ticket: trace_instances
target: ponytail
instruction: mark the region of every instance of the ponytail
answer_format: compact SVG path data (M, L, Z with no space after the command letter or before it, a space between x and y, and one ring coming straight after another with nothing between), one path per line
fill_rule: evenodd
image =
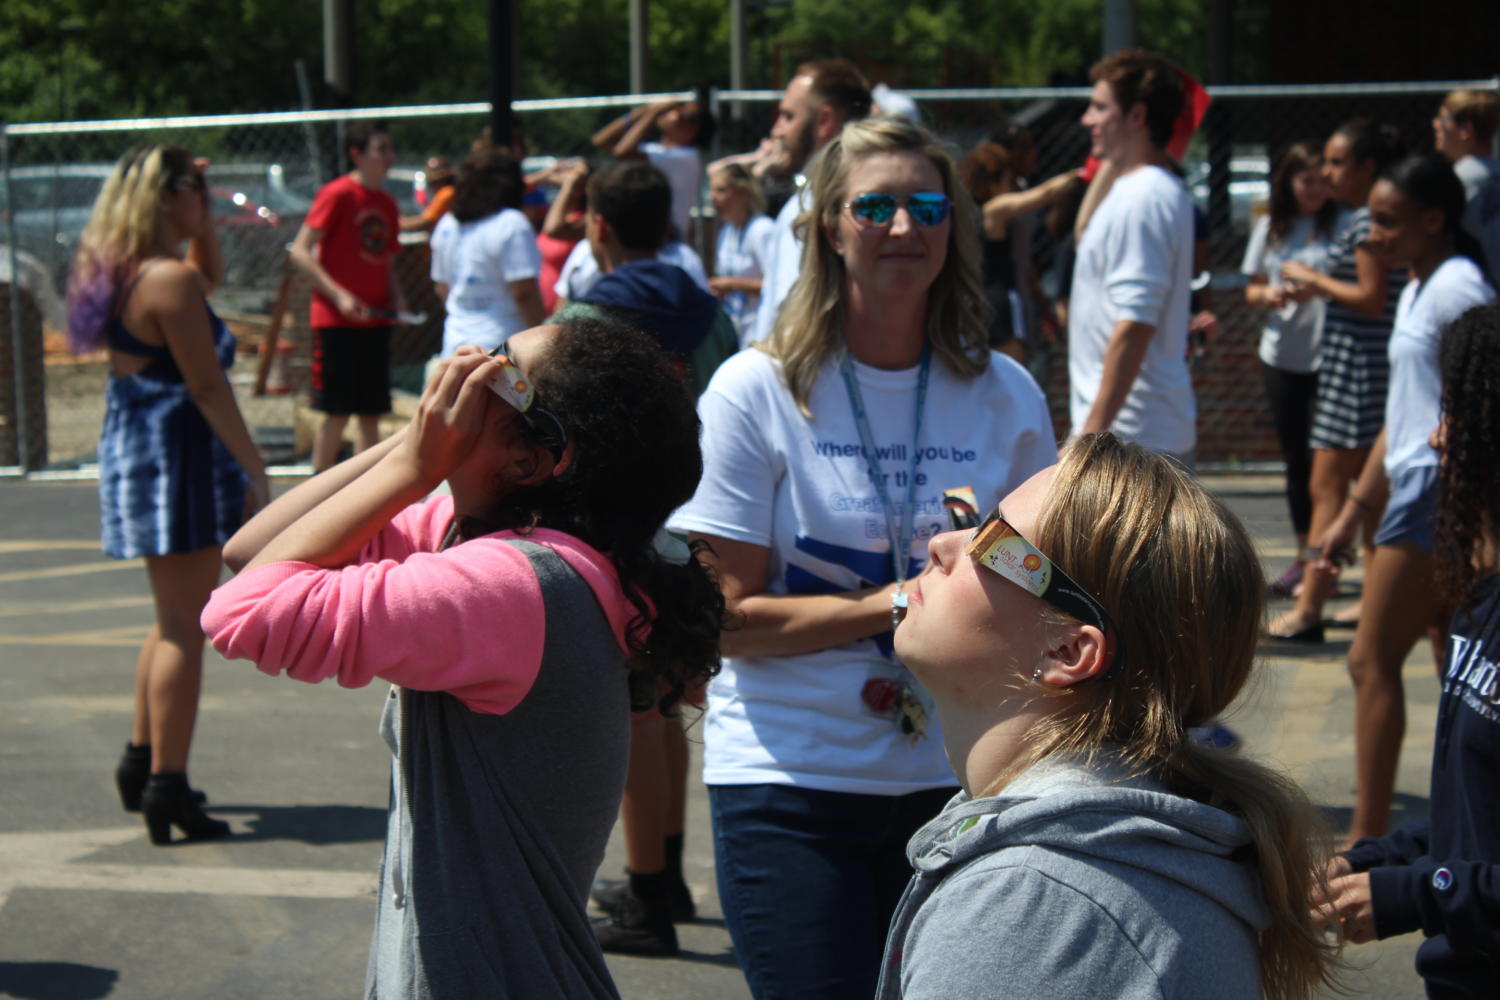
M1303 1000L1321 983L1336 986L1340 966L1307 909L1327 851L1327 830L1295 783L1258 763L1189 740L1186 731L1223 713L1251 676L1264 609L1264 580L1255 548L1241 521L1180 468L1161 456L1106 433L1083 435L1064 451L1037 524L1035 544L1111 612L1129 656L1120 675L1107 682L1068 687L1026 736L1022 758L1007 776L1054 754L1088 759L1107 751L1136 773L1159 781L1174 793L1221 809L1243 820L1253 845L1252 863L1263 885L1271 923L1260 935L1258 952L1263 994L1275 1000ZM1042 613L1050 625L1076 628L1076 622L1049 608Z
M1308 907L1325 880L1324 865L1332 850L1325 823L1299 786L1283 775L1249 759L1184 738L1162 764L1163 777L1172 790L1229 812L1243 821L1251 840L1270 919L1258 942L1262 994L1270 1000L1299 1000L1310 996L1320 984L1333 985L1338 946L1327 940Z

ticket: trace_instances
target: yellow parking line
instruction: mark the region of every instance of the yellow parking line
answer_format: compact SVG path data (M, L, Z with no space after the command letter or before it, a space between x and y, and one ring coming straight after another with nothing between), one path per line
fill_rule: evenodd
M15 553L35 551L70 550L100 550L101 544L98 539L82 540L48 540L30 539L28 540L0 540L0 553Z
M139 647L144 641L149 629L149 623L89 631L75 631L25 635L0 635L0 646L33 645L105 647Z
M125 569L141 569L141 564L134 560L106 560L96 562L56 567L0 573L0 583L37 580Z
M0 609L0 618L26 616L40 614L61 614L100 610L150 606L153 602L149 596L132 596L126 597L74 602L7 602L6 607Z

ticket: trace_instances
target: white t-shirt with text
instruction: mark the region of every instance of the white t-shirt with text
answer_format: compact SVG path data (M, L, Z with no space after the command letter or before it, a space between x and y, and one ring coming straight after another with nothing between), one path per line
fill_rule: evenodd
M1070 411L1074 434L1083 426L1100 389L1107 349L1117 322L1132 321L1152 325L1155 329L1141 368L1110 428L1119 436L1157 451L1180 455L1192 452L1196 443L1196 403L1186 357L1193 248L1193 213L1190 195L1178 177L1156 166L1143 166L1119 177L1088 223L1078 247L1069 305Z
M885 509L872 483L844 382L834 361L824 367L810 397L811 421L799 411L782 379L780 363L756 348L732 356L718 369L700 401L705 469L696 495L669 519L669 527L769 548L767 591L774 594L837 593L890 582L895 578ZM728 657L708 688L704 780L710 784L776 783L830 791L892 795L955 784L931 702L925 694L929 735L913 744L891 718L872 714L861 698L867 680L901 676L887 631L874 637L799 655ZM1053 431L1044 398L1031 377L1011 359L992 353L988 370L972 380L958 379L934 356L917 454L914 529L908 573L913 577L927 564L927 540L948 527L943 490L971 486L985 514L1012 488L1057 459ZM918 369L882 370L854 364L891 503L904 506L911 458Z

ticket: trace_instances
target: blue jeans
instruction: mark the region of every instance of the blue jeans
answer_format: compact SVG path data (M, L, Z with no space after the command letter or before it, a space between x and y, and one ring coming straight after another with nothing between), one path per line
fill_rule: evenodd
M738 960L755 1000L802 998L867 1000L874 995L889 923L912 872L905 856L907 842L958 790L952 787L895 796L865 795L765 784L709 786L719 894Z

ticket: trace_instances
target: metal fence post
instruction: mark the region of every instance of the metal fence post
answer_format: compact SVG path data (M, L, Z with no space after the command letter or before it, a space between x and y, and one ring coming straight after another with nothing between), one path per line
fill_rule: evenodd
M20 265L18 255L13 194L11 190L9 137L5 123L0 123L0 169L3 173L7 222L6 242L10 277L8 283L13 389L13 413L1 417L9 416L14 432L16 464L23 471L31 471L37 464L31 447L30 402L26 374L29 369L25 327L19 283Z

